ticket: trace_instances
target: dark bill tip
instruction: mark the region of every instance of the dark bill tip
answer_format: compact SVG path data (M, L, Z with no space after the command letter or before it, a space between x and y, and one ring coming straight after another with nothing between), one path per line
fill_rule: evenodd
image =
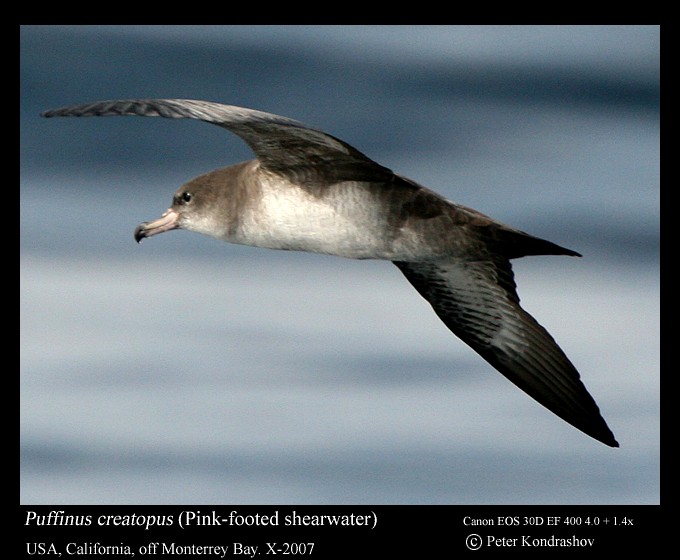
M146 222L141 224L135 229L134 234L134 238L137 243L140 243L143 239L147 237L146 230L145 232L145 227L147 223Z
M179 214L172 209L168 209L159 219L154 221L141 223L134 231L135 242L140 243L142 239L168 231L179 228Z

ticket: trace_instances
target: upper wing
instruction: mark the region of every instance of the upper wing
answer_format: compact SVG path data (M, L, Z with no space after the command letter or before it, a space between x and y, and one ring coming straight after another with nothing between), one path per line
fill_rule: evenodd
M178 99L137 99L133 100L112 100L65 107L44 112L44 117L67 116L100 116L129 115L196 119L223 127L238 135L251 147L264 168L272 172L292 177L300 183L322 184L348 180L385 181L391 177L391 171L381 166L348 144L332 136L291 119L264 112L206 101Z
M509 260L497 259L488 261L416 263L394 262L410 282L431 305L448 328L470 346L501 373L540 403L572 425L609 446L618 447L616 440L601 415L595 402L581 381L578 372L547 331L520 307Z

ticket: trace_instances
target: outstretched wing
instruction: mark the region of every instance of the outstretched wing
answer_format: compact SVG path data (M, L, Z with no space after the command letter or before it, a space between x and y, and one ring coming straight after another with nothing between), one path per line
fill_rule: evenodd
M561 418L592 437L612 447L619 446L601 415L597 405L581 381L578 372L548 332L530 315L520 307L510 263L506 258L493 260L422 263L395 262L407 279L430 304L446 326L513 383Z
M252 149L263 167L272 172L293 178L299 183L328 184L344 181L388 181L393 174L348 144L332 136L291 119L264 112L206 101L178 99L134 99L105 101L64 107L43 112L44 117L69 116L141 116L196 119L226 128L243 139Z

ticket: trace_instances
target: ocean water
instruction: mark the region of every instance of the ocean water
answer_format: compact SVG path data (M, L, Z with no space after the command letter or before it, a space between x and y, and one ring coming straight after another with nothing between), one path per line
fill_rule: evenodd
M21 503L78 503L519 504L655 504L659 502L659 313L659 29L655 27L354 27L28 26L21 29L20 341ZM126 97L189 97L246 106L293 117L340 137L384 165L453 199L526 231L583 253L583 258L535 257L513 261L522 305L548 329L576 365L622 447L612 450L570 427L513 386L447 330L392 264L232 246L188 232L173 232L136 244L131 234L138 223L161 216L177 186L202 172L252 157L239 138L203 123L140 118L40 119L41 110L74 103Z

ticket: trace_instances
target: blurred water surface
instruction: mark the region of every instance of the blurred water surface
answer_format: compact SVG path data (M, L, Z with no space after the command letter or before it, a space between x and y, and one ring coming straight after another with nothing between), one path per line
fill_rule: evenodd
M655 27L356 27L28 26L21 29L21 175L20 242L21 503L450 503L659 503L659 29ZM453 336L390 263L355 261L234 246L185 232L172 232L136 246L131 235L137 223L160 216L178 185L202 172L252 157L240 139L205 123L159 119L40 119L40 111L67 104L125 97L188 97L241 105L293 117L342 138L381 163L451 198L514 226L583 253L584 258L536 257L513 262L522 303L553 335L574 362L622 446L611 450L575 430L529 399Z

